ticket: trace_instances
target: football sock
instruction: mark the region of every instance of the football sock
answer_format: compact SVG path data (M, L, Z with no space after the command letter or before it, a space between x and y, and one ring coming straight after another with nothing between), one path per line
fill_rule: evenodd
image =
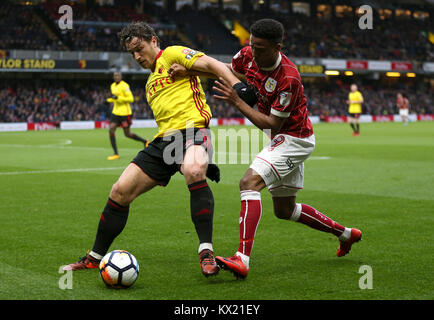
M118 151L116 142L116 138L115 134L110 132L109 134L110 138L111 145L114 151L114 154L118 155Z
M204 243L211 244L212 242L213 220L214 203L214 199L212 191L208 185L206 180L200 180L202 181L195 182L189 185L188 186L190 193L190 201L191 217L194 224L199 240L200 245Z
M101 215L97 231L96 237L92 251L100 255L104 256L107 252L114 239L121 233L125 226L127 221L129 210L129 206L123 206L117 203L109 198L105 207Z
M346 240L344 239L348 234L343 235L346 228L331 219L311 206L305 204L301 204L297 203L290 219L294 221L302 223L312 228L325 232L331 233L338 237L343 236L341 240Z
M131 133L129 137L130 138L134 140L142 142L144 145L146 142L146 140L133 133Z
M240 241L238 250L237 255L244 257L243 262L248 265L248 258L245 257L250 257L251 251L253 246L255 234L262 214L261 196L260 192L255 191L251 190L244 190L240 192L241 200L241 206L239 224L240 237Z
M360 131L360 125L358 124L356 124L356 132L359 133Z
M352 123L350 123L350 125L354 132L356 132L356 129L354 124Z
M208 243L205 242L201 243L200 244L198 250L199 255L202 251L207 249L213 252L214 251L213 248L212 243Z

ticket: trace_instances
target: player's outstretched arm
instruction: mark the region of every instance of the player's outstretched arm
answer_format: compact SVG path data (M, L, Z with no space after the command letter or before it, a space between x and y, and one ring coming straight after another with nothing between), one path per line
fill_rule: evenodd
M240 81L224 63L217 60L207 55L204 55L196 59L190 70L207 74L211 74L215 76L211 78L222 78L226 81L232 86Z
M169 69L168 72L169 76L174 79L179 78L190 76L197 76L209 78L213 79L217 79L217 77L215 74L204 72L193 70L192 69L188 70L185 66L182 65L177 63L173 63Z

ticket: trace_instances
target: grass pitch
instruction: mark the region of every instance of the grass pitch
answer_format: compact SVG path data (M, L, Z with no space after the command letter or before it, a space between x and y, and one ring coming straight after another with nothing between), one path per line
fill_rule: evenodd
M271 198L267 190L262 191L263 211L252 254L250 274L245 281L236 281L230 273L223 271L215 278L207 279L200 272L197 253L198 242L190 216L189 193L182 176L177 173L166 188L157 187L133 201L127 226L110 249L126 249L136 256L140 265L140 275L134 286L126 290L107 289L96 270L73 272L73 289L59 289L60 266L76 261L92 246L100 214L106 202L111 186L141 147L139 143L126 139L118 129L117 138L121 160L106 161L111 152L107 130L0 133L0 252L0 299L181 299L255 299L268 300L307 299L434 299L434 123L422 122L403 127L401 123L383 123L361 124L361 137L352 137L348 124L316 124L315 129L317 146L312 158L305 163L305 186L298 196L298 202L309 204L345 226L357 227L363 231L363 238L346 257L336 258L338 242L335 237L293 222L278 220L273 215ZM217 255L231 256L238 247L238 224L240 205L238 182L249 165L243 164L221 164L222 181L218 184L210 183L215 199L214 232L214 248ZM364 275L362 265L372 268L372 289L360 289L359 283ZM134 129L135 133L149 138L155 133L155 129Z

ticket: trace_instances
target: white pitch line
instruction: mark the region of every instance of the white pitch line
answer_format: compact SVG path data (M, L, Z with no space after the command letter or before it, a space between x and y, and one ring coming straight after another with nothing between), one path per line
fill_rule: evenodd
M126 169L124 168L126 167L108 167L104 168L87 168L67 169L47 170L24 171L1 172L0 171L0 175L15 175L30 174L34 174L55 173L60 173L81 172L102 171Z

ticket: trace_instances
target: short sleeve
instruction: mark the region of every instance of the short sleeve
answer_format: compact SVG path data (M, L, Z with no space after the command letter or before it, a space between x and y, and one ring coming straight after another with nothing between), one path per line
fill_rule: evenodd
M232 61L232 65L231 63L232 70L236 72L244 75L245 74L244 59L244 55L245 47L238 52L238 53L233 56Z
M204 55L204 53L187 47L181 46L172 46L165 48L163 53L165 59L169 65L174 64L172 63L177 63L184 66L185 68L190 69L196 60L200 57Z

